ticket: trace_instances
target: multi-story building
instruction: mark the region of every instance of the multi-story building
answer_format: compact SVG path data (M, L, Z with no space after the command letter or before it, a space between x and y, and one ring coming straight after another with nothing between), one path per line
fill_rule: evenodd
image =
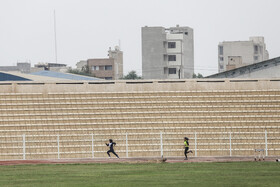
M181 27L180 28L178 24L176 27L167 28L161 27L142 27L142 73L143 79L171 79L192 78L194 70L194 48L193 29L189 27Z
M120 50L118 46L116 46L114 50L109 49L108 54L109 58L95 59L89 59L87 60L87 64L91 73L95 77L107 80L115 80L119 79L123 77L123 52L121 51Z
M124 52L120 51L120 47L116 45L115 50L111 50L111 49L110 47L108 53L109 59L114 59L114 64L113 68L114 74L114 79L117 80L123 77L123 53Z
M230 70L244 66L260 62L269 59L269 54L267 50L266 49L266 45L264 42L264 37L250 37L249 41L227 41L221 42L218 46L218 66L219 72L227 71Z

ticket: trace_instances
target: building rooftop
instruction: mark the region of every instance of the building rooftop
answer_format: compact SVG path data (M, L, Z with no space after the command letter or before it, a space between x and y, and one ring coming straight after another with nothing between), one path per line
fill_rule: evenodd
M10 74L12 73L0 72L0 81L31 81L31 80L21 76Z
M278 57L276 58L249 65L237 68L219 73L215 74L205 77L206 78L234 78L240 76L244 74L253 72L260 71L264 69L273 67L278 66L280 65L280 57ZM280 73L279 71L279 75L280 77Z
M46 70L32 73L30 74L32 75L42 76L49 77L62 79L73 80L100 80L100 79L93 77L86 76L80 75L75 74L65 73L50 71L44 71Z

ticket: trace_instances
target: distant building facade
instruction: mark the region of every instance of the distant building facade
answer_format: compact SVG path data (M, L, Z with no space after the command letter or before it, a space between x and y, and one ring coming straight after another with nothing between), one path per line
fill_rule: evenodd
M38 63L36 64L35 64L33 68L32 67L31 72L36 72L46 70L46 71L50 71L63 72L63 73L67 72L68 68L66 64L52 63Z
M4 71L8 72L11 71L25 73L30 73L31 69L31 64L26 62L18 62L16 66L0 66L0 71Z
M92 75L95 77L107 80L117 80L123 77L123 52L121 51L120 50L118 46L116 46L114 50L109 49L108 54L109 58L97 59L89 59L87 60L87 64Z
M264 41L264 37L250 37L249 41L227 41L221 42L218 46L218 66L219 72L221 72L226 71L256 63L270 59L269 58L269 54L267 50L266 49L266 45Z
M109 59L114 59L114 65L113 67L115 80L122 78L124 76L123 73L123 52L121 51L120 50L119 46L116 46L114 50L110 50L112 49L110 47L108 53Z
M194 71L194 44L193 29L189 27L181 27L180 28L178 24L176 27L167 28L161 27L142 27L142 73L143 79L171 79L192 78Z

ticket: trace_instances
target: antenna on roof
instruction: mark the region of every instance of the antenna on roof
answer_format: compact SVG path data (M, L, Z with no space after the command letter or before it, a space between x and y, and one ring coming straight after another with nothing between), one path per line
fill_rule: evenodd
M119 38L119 50L121 50L121 40Z
M56 30L56 14L54 9L54 35L55 49L55 63L57 63L57 45Z

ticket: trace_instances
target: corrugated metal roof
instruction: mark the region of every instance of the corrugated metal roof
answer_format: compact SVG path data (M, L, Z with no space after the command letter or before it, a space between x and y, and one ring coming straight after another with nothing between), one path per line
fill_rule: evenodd
M50 71L41 71L37 72L31 73L32 75L43 76L57 78L63 79L76 80L101 80L101 79L93 77L79 75L75 74L65 73Z
M0 81L31 81L31 80L26 78L14 75L7 73L0 72Z
M264 69L270 68L274 68L280 64L280 57L276 57L278 58L271 59L256 63L244 66L230 70L208 76L204 78L236 78L245 74L249 74L253 72L260 71L261 71ZM269 78L269 76L265 77L263 78Z

